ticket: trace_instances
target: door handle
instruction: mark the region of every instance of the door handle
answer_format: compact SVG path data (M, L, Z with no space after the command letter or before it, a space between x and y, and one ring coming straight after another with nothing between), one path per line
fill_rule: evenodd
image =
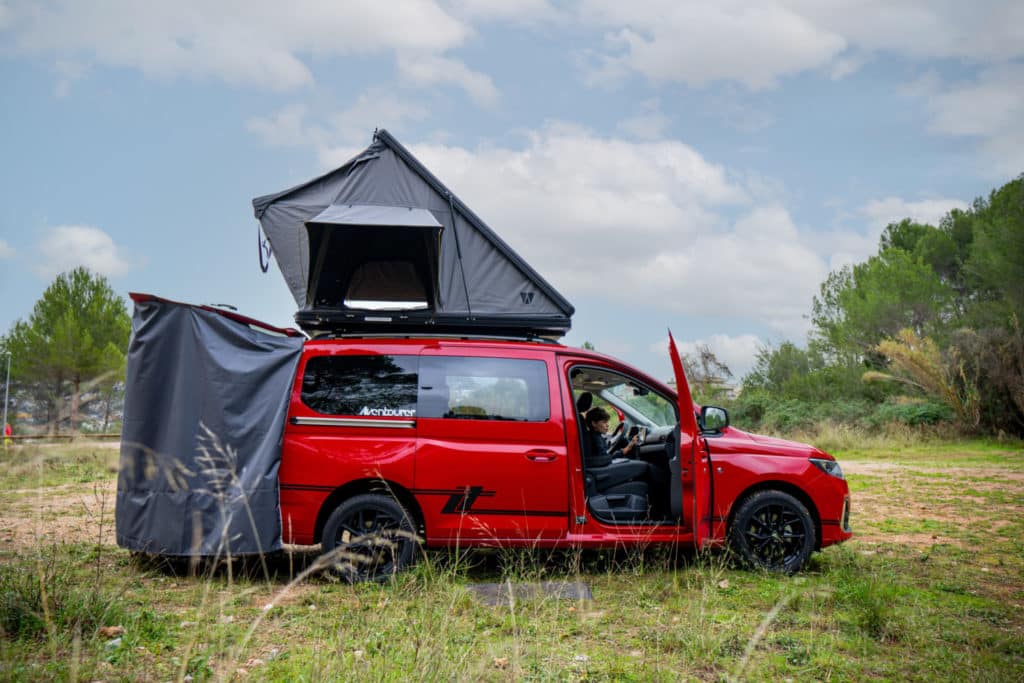
M536 462L554 462L557 458L557 454L553 451L541 449L537 449L526 452L527 459Z

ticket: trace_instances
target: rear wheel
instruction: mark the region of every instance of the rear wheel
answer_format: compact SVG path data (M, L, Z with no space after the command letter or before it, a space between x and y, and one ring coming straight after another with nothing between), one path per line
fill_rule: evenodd
M790 494L775 490L768 490L755 493L742 502L735 515L729 534L730 548L749 566L786 573L794 573L803 567L813 551L815 542L815 529L813 520L805 505Z
M350 582L387 580L412 561L417 543L414 523L405 508L393 498L379 494L362 494L344 501L327 519L323 530L322 548L325 555L329 555L333 569L343 578Z

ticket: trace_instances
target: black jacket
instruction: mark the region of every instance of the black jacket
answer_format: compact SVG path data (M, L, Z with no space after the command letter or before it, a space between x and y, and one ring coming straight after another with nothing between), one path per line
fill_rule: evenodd
M589 458L585 464L589 468L599 468L609 466L615 458L625 457L621 450L617 450L609 452L607 441L602 434L595 431L588 431L591 442L589 452Z

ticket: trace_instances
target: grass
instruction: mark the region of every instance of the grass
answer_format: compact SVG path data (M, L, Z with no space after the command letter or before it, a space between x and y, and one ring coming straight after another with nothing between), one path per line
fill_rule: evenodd
M116 478L119 458L119 451L114 444L93 443L76 444L33 444L22 446L13 446L0 451L0 491L28 488L35 489L60 485L103 482Z
M302 554L274 558L270 575L213 569L190 577L187 568L140 563L105 539L101 529L70 544L20 533L0 548L0 678L24 680L326 680L708 680L1023 680L1024 668L1024 458L1012 447L984 442L881 445L840 455L853 490L855 541L815 554L809 569L792 578L733 569L721 554L672 553L670 548L635 552L430 552L408 572L383 585L344 585L318 573L293 585L292 580L312 559ZM594 600L510 599L493 608L477 600L469 586L481 582L526 582L551 580L583 581L592 589ZM67 467L64 481L49 474L34 495L43 499L51 485L75 484L60 490L90 495L91 487L76 480L89 465ZM111 525L112 509L93 505L92 525ZM100 636L99 626L124 626L120 639ZM0 481L5 501L26 485ZM958 465L942 467L946 455Z

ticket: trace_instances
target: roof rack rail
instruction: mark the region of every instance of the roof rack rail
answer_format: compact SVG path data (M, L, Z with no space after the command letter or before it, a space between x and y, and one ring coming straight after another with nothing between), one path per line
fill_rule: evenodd
M329 330L312 335L311 340L347 339L369 338L376 339L419 339L423 338L492 341L524 341L558 345L560 343L557 339L529 333L516 334L510 333L483 333L479 331L451 332L444 332L427 330L398 332L368 331L361 331L341 332Z

